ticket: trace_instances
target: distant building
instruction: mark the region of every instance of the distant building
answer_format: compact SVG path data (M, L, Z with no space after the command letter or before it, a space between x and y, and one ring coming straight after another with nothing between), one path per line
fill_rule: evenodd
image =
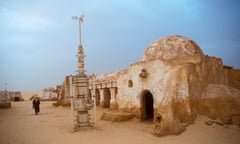
M9 95L8 91L0 91L0 108L10 108L11 106L10 98Z
M11 100L14 101L24 101L23 97L22 96L20 91L9 91L9 95Z
M55 88L49 87L51 88L47 88L43 89L39 96L41 100L56 100L57 98L57 93Z

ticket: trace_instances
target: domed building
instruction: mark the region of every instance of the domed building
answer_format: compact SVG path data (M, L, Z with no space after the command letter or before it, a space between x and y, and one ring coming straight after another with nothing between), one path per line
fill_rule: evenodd
M177 35L165 37L150 44L146 49L141 59L137 62L132 64L126 69L106 74L94 76L89 76L89 97L96 97L96 101L97 105L107 108L130 113L142 121L148 120L154 122L155 126L155 134L158 135L178 134L185 130L186 125L193 123L197 115L198 114L202 114L215 118L220 118L225 114L220 115L217 111L213 111L212 105L211 108L201 103L208 104L212 102L201 101L211 99L211 92L208 88L225 88L224 94L229 95L239 95L238 100L235 100L232 105L240 105L240 71L239 69L223 65L221 58L211 57L204 54L199 46L192 40L183 36ZM228 113L229 119L222 118L225 122L234 121L232 115ZM240 115L236 121L240 124ZM234 109L240 110L240 106ZM226 107L231 107L228 103Z
M158 59L164 61L177 60L188 59L188 61L194 62L194 60L199 61L200 57L204 56L203 55L203 53L197 44L192 40L185 37L178 35L174 35L176 36L168 36L154 42L148 47L144 53L143 57L142 57L141 61L148 61Z
M153 121L155 124L156 135L175 134L182 132L185 128L185 126L193 122L198 114L201 113L201 106L199 106L199 101L205 90L210 84L226 85L234 88L240 90L240 70L231 68L233 67L224 66L221 59L204 55L200 47L192 40L183 36L177 35L165 37L150 44L146 49L140 61L129 65L127 69L111 73L96 76L93 83L92 77L90 78L89 85L90 95L95 95L97 99L97 104L103 107L132 113L142 121L147 120Z

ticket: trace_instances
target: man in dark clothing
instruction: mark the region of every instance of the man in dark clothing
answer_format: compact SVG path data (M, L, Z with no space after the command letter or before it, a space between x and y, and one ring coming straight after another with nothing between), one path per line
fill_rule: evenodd
M32 102L34 110L35 110L35 114L37 115L40 110L40 106L38 105L40 105L40 101L38 97L34 98L33 102Z

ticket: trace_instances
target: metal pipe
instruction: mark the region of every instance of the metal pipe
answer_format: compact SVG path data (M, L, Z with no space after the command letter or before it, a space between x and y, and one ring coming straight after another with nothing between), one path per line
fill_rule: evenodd
M81 37L81 18L79 18L79 38L80 46L82 46Z
M69 89L70 93L69 93L71 100L71 114L72 128L75 128L74 121L74 108L73 103L74 105L73 100L73 91L72 80L72 76L69 76Z
M96 100L95 87L94 78L95 80L95 76L96 75L92 74L92 87L93 91L94 103L94 127L96 127L96 122L97 124L96 119L97 121L96 107Z

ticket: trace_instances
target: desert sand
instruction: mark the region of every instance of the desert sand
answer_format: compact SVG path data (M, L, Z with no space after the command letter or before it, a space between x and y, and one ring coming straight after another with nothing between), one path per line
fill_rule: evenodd
M3 144L80 144L78 143L97 144L101 143L104 144L159 144L163 143L172 144L240 144L240 127L233 125L222 125L214 124L209 126L204 123L210 119L204 116L198 116L194 124L188 126L185 132L177 136L173 136L157 137L151 134L151 131L154 125L150 122L141 122L137 119L133 119L125 122L111 122L100 120L101 113L108 110L98 107L97 110L97 126L94 128L83 128L78 131L74 131L71 127L70 107L53 107L51 102L41 102L41 110L39 115L34 115L34 112L32 108L31 101L24 101L20 102L12 102L12 108L8 109L0 109L0 143Z

